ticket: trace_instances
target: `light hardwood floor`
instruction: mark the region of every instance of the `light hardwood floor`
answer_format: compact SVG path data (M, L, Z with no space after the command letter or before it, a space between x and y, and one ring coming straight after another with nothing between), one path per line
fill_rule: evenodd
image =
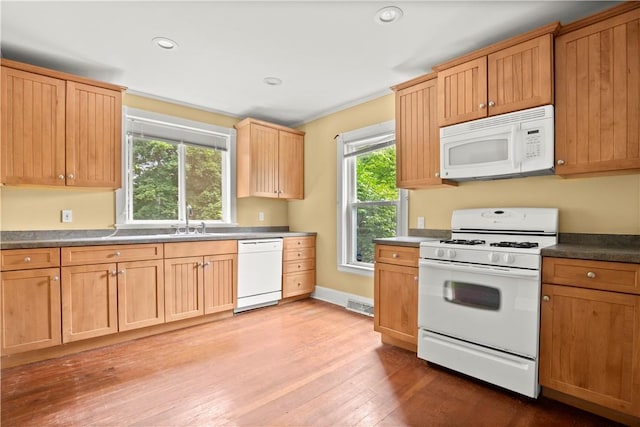
M64 425L137 426L233 425L244 426L280 425L363 426L603 426L616 424L599 417L544 398L534 401L427 364L410 352L380 343L380 335L374 332L372 319L320 301L306 300L280 306L247 312L225 320L51 360L2 370L1 423L3 427Z

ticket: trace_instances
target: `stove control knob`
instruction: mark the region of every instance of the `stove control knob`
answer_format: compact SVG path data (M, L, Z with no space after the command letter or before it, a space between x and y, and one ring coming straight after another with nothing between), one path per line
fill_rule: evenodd
M503 257L504 262L508 263L509 264L513 263L515 260L515 259L514 255L510 254L504 254Z
M456 257L456 253L455 250L451 249L449 249L448 252L448 257L452 259Z
M437 250L436 248L435 255L438 257L443 257L445 252L444 253L444 249L440 248L438 248Z
M488 257L490 262L497 262L499 259L499 255L496 253L492 253L494 252L490 253L489 253Z

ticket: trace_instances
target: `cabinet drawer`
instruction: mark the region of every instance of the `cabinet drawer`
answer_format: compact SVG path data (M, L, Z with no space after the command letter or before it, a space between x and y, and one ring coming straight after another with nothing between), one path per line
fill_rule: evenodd
M0 262L2 271L29 269L52 267L56 267L60 265L60 250L57 248L38 248L36 249L17 249L0 251Z
M313 292L315 285L315 270L311 270L305 272L299 273L287 274L283 276L283 298L310 293Z
M309 247L307 248L302 248L295 250L285 250L283 254L283 261L290 261L307 259L311 258L315 258L315 247Z
M115 262L144 260L161 259L163 256L163 244L140 244L138 245L120 245L98 246L72 247L62 248L61 257L62 266Z
M237 240L224 240L222 241L209 241L187 242L165 243L164 248L164 254L165 258L175 258L191 256L198 256L215 255L237 253Z
M401 246L385 245L376 245L375 254L375 261L379 262L417 267L418 266L419 248Z
M542 274L544 283L549 283L576 286L588 288L631 293L640 294L640 264L636 264L613 262L560 258L544 257Z
M283 274L299 272L300 271L315 270L315 259L305 259L298 261L292 261L283 263Z
M283 246L284 250L311 247L315 247L315 236L310 236L306 237L292 237L283 239Z

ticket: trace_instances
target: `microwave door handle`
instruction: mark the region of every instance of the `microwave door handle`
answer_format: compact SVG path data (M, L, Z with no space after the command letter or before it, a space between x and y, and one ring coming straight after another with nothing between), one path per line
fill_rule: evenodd
M511 141L512 159L512 163L514 170L520 171L521 163L522 163L520 145L517 139L520 133L519 130L519 125L515 124L511 126Z

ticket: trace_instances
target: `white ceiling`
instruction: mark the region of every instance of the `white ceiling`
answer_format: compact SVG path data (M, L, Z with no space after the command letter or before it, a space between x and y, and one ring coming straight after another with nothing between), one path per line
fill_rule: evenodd
M0 3L1 25L1 56L125 86L132 92L240 117L250 116L293 126L389 92L389 87L428 72L432 66L462 54L554 21L566 23L612 6L618 2L576 1L385 1L286 1L282 2L214 1L108 1L4 1ZM376 24L373 19L376 10L391 4L403 9L404 17L392 25ZM157 36L169 37L179 43L179 49L165 52L153 45L151 39ZM280 86L266 86L262 80L267 76L280 77L284 83Z

